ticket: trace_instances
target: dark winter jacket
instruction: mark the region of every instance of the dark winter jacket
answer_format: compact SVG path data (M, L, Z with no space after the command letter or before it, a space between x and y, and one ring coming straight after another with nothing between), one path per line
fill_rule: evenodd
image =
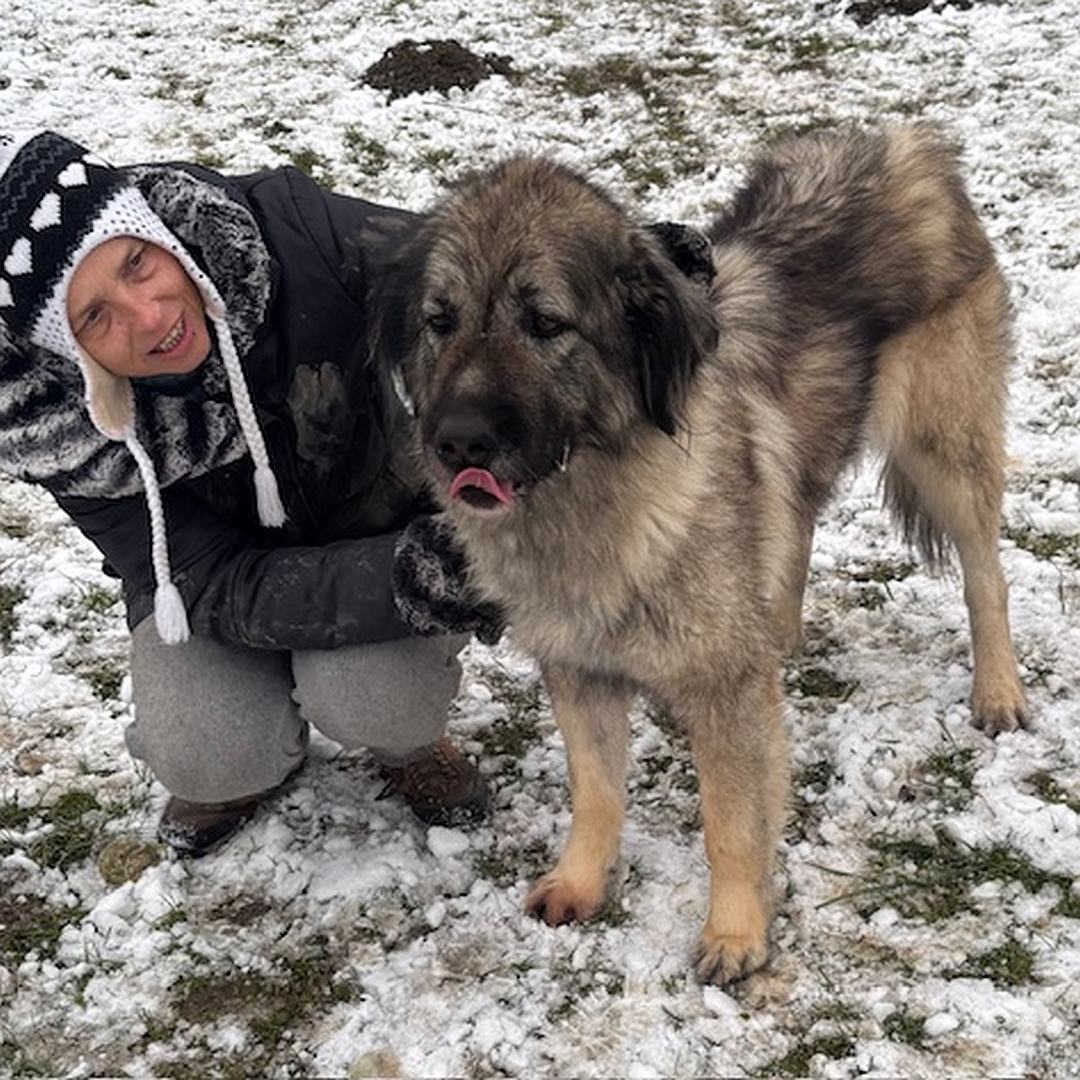
M413 215L327 192L292 167L232 178L189 165L130 169L149 202L219 288L288 515L284 529L264 529L257 524L250 458L239 430L222 366L214 353L193 375L177 380L135 382L138 435L151 454L161 481L173 577L186 603L192 632L224 641L271 648L321 648L404 636L409 632L395 612L389 573L396 534L410 518L429 508L405 447L406 416L366 358L365 295L418 220ZM102 436L86 416L80 373L70 361L0 336L0 471L46 486L123 580L131 626L153 611L154 578L150 560L147 509L137 471L125 447Z

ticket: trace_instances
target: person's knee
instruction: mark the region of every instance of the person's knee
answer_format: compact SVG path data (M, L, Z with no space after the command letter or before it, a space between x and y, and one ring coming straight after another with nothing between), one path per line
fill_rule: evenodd
M330 738L349 748L367 747L385 762L406 760L417 750L431 746L445 731L448 709L460 685L461 667L457 657L467 638L457 637L410 638L328 651L306 651L292 654L296 696L301 716Z
M293 702L287 654L226 646L197 636L179 645L165 645L158 637L150 619L135 628L132 644L132 672L135 719L124 734L132 756L146 763L158 780L172 793L192 802L227 802L274 788L302 761L307 746L307 730Z

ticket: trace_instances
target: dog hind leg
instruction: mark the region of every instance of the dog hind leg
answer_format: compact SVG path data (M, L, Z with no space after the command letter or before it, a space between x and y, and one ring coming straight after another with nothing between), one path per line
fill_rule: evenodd
M932 564L942 559L945 538L955 547L962 571L971 632L974 670L971 702L973 723L990 735L1028 726L1029 712L1019 677L1009 627L1006 584L998 550L1004 474L1003 418L1006 368L1003 285L998 274L986 273L953 306L914 327L883 349L879 376L878 419L887 455L884 476L886 496L910 540L915 541Z
M774 603L774 616L778 645L783 656L795 656L803 645L803 626L802 611L814 536L814 521L812 519L797 530L793 542L786 553L777 597Z

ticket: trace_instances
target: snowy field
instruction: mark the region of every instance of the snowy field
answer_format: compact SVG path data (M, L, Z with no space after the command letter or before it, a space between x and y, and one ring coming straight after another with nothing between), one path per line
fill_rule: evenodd
M969 636L957 579L930 577L913 564L880 510L872 468L849 479L821 523L807 605L808 650L786 670L796 790L777 875L781 899L771 966L729 993L695 984L688 958L705 909L707 880L694 783L684 739L644 711L636 716L622 892L596 923L552 930L522 914L527 882L555 856L568 825L565 756L530 663L508 647L472 647L451 730L487 773L496 796L491 822L469 833L420 827L401 806L377 799L381 784L369 759L320 740L296 784L221 852L192 864L169 859L151 842L165 792L124 755L126 644L117 592L92 551L44 496L10 482L0 483L0 1075L173 1077L565 1076L1080 1077L1080 49L1080 12L1074 0L973 3L870 18L865 5L794 0L352 0L6 0L0 44L0 115L4 127L52 126L117 162L192 158L234 172L294 161L337 189L421 209L458 173L521 149L547 152L588 171L647 220L674 218L703 225L730 194L755 143L776 130L909 117L942 120L963 141L970 184L1012 285L1018 316L1003 543L1016 643L1038 728L991 742L969 726ZM398 41L452 38L508 69L469 89L391 97L364 84L364 72Z

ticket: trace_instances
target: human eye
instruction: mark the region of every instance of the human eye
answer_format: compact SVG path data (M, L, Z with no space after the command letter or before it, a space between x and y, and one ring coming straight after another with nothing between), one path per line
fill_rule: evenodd
M86 337L93 337L104 324L104 307L100 305L95 305L84 310L78 322L75 332L76 338L80 340Z
M152 271L152 260L150 252L150 245L143 243L133 249L129 255L126 266L127 272L138 279L146 276Z

